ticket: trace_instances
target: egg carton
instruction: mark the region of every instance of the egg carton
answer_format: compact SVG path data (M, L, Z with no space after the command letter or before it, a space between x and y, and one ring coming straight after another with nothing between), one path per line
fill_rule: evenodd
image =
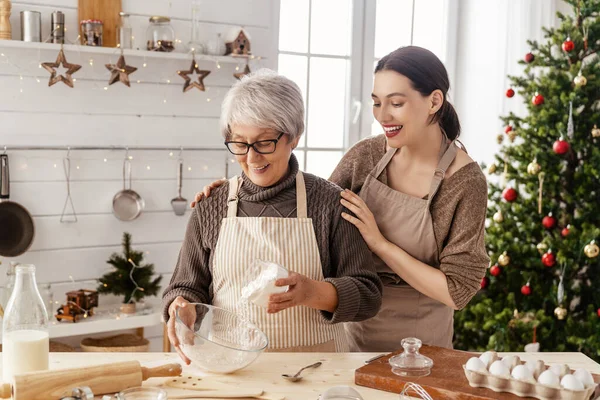
M466 377L471 387L482 387L490 389L496 392L507 392L522 397L530 397L542 400L589 400L594 393L597 385L579 390L572 390L563 388L559 386L550 386L538 383L537 380L540 374L549 367L541 360L537 360L535 371L533 374L536 383L527 381L493 375L489 372L466 370L466 363L463 368ZM525 363L515 355L510 370L519 365L525 365ZM567 365L564 365L561 377L565 374L574 372L569 369ZM495 361L501 358L494 353L487 367Z

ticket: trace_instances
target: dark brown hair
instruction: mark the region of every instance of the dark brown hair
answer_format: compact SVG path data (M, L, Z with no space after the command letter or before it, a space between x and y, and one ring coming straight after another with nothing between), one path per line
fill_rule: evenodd
M412 82L412 87L424 96L428 96L435 90L441 90L444 97L444 101L442 106L433 117L432 123L438 122L450 140L457 139L460 135L461 128L458 116L453 106L447 99L447 94L450 86L448 74L446 68L436 55L426 49L416 46L408 46L399 48L382 58L378 63L374 72L376 73L383 70L392 70L408 78Z

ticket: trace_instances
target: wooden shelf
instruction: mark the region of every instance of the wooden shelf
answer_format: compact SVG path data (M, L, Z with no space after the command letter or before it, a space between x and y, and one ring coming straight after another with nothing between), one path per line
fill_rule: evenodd
M59 323L54 316L50 317L49 326L49 334L51 339L56 338L74 336L85 335L131 329L151 327L162 324L162 316L157 307L149 313L145 314L141 312L136 314L131 315L114 313L105 313L95 315L86 319L82 319L75 323L64 321ZM1 333L0 335L0 343L1 341Z
M132 57L148 58L170 60L191 60L191 53L168 52L163 52L140 50L127 49L123 50L125 56ZM29 50L52 51L59 52L61 44L31 42L24 42L16 40L0 40L0 49L18 49ZM115 56L120 53L120 49L116 48L98 47L80 45L64 44L64 52L71 52L95 55L104 55ZM257 56L222 56L202 55L196 54L196 61L209 61L223 63L230 63L237 64L255 60L264 60L265 58Z

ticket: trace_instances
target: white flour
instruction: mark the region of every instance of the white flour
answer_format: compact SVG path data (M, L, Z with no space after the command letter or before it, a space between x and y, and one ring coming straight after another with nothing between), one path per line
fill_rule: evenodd
M274 285L277 279L289 277L289 273L286 269L275 263L260 260L256 260L252 266L249 274L251 280L246 286L242 288L242 302L246 302L250 301L260 307L267 308L270 295L274 294L283 293L288 290L289 286L279 287Z

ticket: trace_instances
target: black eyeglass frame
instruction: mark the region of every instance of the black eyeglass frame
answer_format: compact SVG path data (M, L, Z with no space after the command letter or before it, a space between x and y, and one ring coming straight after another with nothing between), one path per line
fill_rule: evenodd
M248 154L251 146L254 150L254 151L260 154L271 154L275 152L277 147L276 147L278 142L284 134L282 131L276 139L262 140L251 143L240 142L236 141L225 141L224 143L230 153L236 155L244 155ZM268 152L261 151L254 146L257 144L265 144L267 143L273 143L274 147L272 151L266 151ZM238 144L246 146L246 151L241 153L237 153L233 151L229 146L231 144Z

